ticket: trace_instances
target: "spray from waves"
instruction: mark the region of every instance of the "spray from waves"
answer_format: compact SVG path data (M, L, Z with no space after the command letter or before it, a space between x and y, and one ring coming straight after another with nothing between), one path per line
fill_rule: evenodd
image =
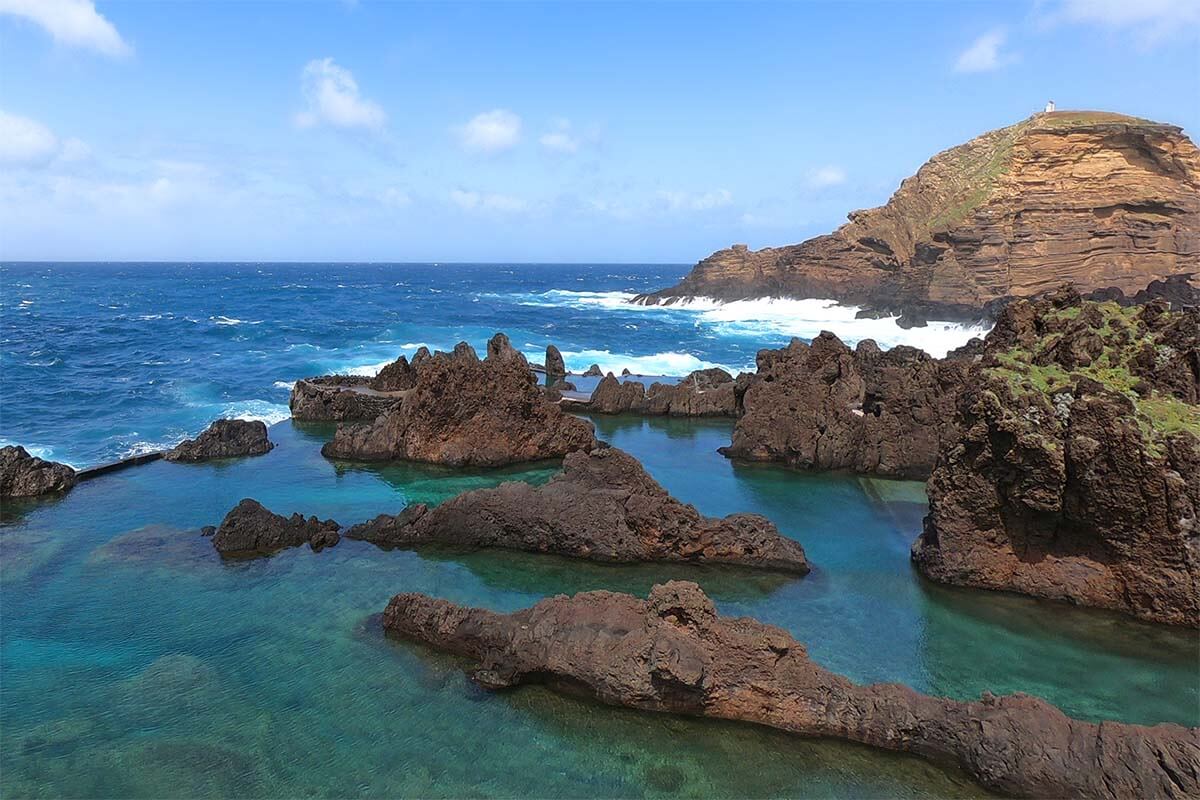
M52 447L26 444L19 443L6 438L0 438L0 447L15 446L22 446L30 456L48 461L59 461L59 463L64 463L78 470L78 466L70 462L60 459L54 457L55 452Z
M235 318L231 318L223 315L215 316L209 318L214 324L222 326L230 326L243 324L254 325L262 324L262 320L252 321L248 321Z
M273 387L278 389L285 390L290 392L295 386L295 382L281 381L276 381L273 383Z
M929 321L926 326L906 329L899 326L896 316L876 319L857 318L858 306L842 305L829 299L808 299L768 298L723 302L707 297L686 298L670 305L643 305L631 303L635 294L624 292L581 292L565 290L550 291L524 296L517 304L536 306L562 306L584 309L636 313L652 312L666 318L676 317L708 331L715 336L756 340L801 338L810 340L826 329L852 345L864 339L873 339L883 348L905 345L919 347L937 358L975 338L985 335L991 326L982 323L966 324L944 321Z
M626 367L632 374L656 376L683 376L693 371L718 367L736 375L739 369L701 359L691 354L676 352L663 352L651 355L614 354L607 350L582 350L580 351L562 351L563 361L570 372L581 373L593 364L599 365L602 371L620 374Z
M228 418L256 421L261 421L269 426L289 419L291 415L288 406L261 400L250 400L231 403L224 406L221 416Z

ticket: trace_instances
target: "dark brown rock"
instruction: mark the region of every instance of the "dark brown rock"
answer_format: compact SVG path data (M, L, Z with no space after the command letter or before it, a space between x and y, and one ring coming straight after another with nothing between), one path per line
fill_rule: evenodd
M734 378L722 369L712 368L693 372L675 384L656 382L647 389L640 381L622 381L610 374L602 379L583 408L590 412L607 414L628 413L680 416L735 416L737 409Z
M960 768L989 790L1022 797L1181 798L1200 796L1200 731L1172 724L1145 726L1108 722L1097 724L1070 719L1049 703L1028 695L991 696L969 702L927 696L897 684L858 685L813 663L803 646L782 629L747 618L720 617L710 599L692 582L673 582L653 587L648 600L602 591L555 597L509 615L469 608L419 594L396 594L383 613L383 626L390 635L417 641L473 660L475 681L486 689L502 689L529 682L589 695L605 703L647 710L752 722L806 736L835 738L917 755L941 765Z
M732 564L805 574L810 571L800 544L781 535L771 522L758 514L737 514L721 519L703 517L696 509L671 497L632 456L616 448L606 447L567 455L562 473L540 488L521 482L507 482L495 488L466 492L431 509L421 505L411 506L398 516L383 515L346 531L347 536L394 548L435 542L472 547L497 547L555 554L612 562L677 561Z
M1066 111L1036 115L1008 128L992 131L935 156L902 184L884 207L852 212L846 226L796 245L752 251L739 244L703 259L677 286L638 298L642 302L670 303L693 295L727 300L777 296L823 298L905 314L906 318L975 319L997 301L1038 295L1066 282L1085 292L1109 288L1133 298L1154 283L1196 287L1200 273L1200 152L1179 127L1103 112Z
M298 381L293 385L289 405L293 419L304 421L366 421L373 420L399 401L400 394L383 393L371 387L371 379L352 376L323 376ZM392 379L388 378L387 383L391 385Z
M523 356L496 338L491 357L480 362L471 346L461 342L452 354L437 353L419 365L417 385L395 406L368 425L340 425L334 438L321 450L326 457L357 460L408 460L459 466L496 466L519 462L562 457L571 452L592 449L595 439L591 424L564 413L558 405L546 399Z
M0 447L0 497L31 497L45 494L65 492L74 487L77 477L74 469L66 464L48 461L30 455L22 446L16 445Z
M306 519L296 512L290 518L273 513L254 500L248 498L243 500L228 513L212 536L212 544L223 557L250 557L270 554L282 549L308 544L315 551L336 545L339 541L338 524L331 520L322 521L313 516Z
M722 449L727 456L756 461L778 461L800 469L844 469L893 477L924 478L932 471L940 443L958 437L953 414L956 395L970 367L970 358L934 359L917 349L903 346L883 352L870 340L864 340L853 351L830 332L823 332L809 345L797 339L784 349L759 351L757 374L745 377L739 385L723 384L735 396L739 414L730 446Z
M404 391L412 388L416 385L417 377L416 368L402 355L394 361L384 366L376 376L369 381L369 387L374 390L384 392L391 392Z
M528 368L529 366L527 360L523 354L514 348L506 334L497 332L488 342L486 356L488 360L497 361L516 361Z
M928 577L946 583L1015 592L1121 611L1152 621L1200 627L1200 317L1193 311L1171 313L1158 303L1124 311L1113 304L1082 303L1074 292L1065 292L1035 303L1022 301L1005 308L988 338L986 355L955 405L960 438L945 441L928 487L930 513L912 554L917 567Z
M275 446L269 441L266 426L261 420L218 419L196 438L184 441L163 456L167 461L194 462L212 459L261 455L270 451Z
M545 371L552 384L558 378L563 378L567 374L563 358L560 351L555 345L551 344L546 348L545 363Z
M602 377L604 374L598 364L591 364L583 374L583 377Z

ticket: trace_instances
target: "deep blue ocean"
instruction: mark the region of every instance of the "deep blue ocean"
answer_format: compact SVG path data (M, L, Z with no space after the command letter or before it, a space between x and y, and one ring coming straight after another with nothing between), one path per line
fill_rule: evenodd
M629 305L632 295L674 284L688 269L687 265L137 264L0 264L0 441L22 443L33 453L81 467L175 444L220 416L255 418L271 423L286 419L290 385L299 378L331 372L374 373L381 365L417 348L448 349L464 339L478 348L498 329L540 363L547 343L559 346L570 369L582 371L592 364L649 375L680 375L718 364L731 370L752 369L757 349L785 345L793 335L809 337L832 325L848 340L874 335L885 346L903 338L936 350L965 341L969 333L946 325L904 332L888 321L853 320L853 314L805 301L757 301L722 306L702 301L670 309Z
M761 512L804 546L814 571L803 578L758 571L683 565L607 565L522 553L435 548L387 551L353 540L317 554L304 547L249 561L223 562L200 532L248 495L280 513L302 512L348 524L506 480L547 481L559 465L542 463L497 470L458 470L400 463L359 465L328 461L319 454L334 427L287 419L288 386L297 378L326 371L372 370L421 344L444 349L463 339L479 347L497 329L535 358L552 341L577 371L591 364L673 375L710 364L749 368L756 350L829 327L847 338L908 339L943 349L973 331L935 326L911 332L814 301L696 302L678 309L642 309L627 304L630 294L676 281L683 266L97 265L3 265L0 436L81 466L167 445L228 413L266 419L276 448L264 456L190 465L160 461L86 480L65 496L0 505L0 797L104 798L483 797L511 798L978 797L986 794L962 775L911 757L741 725L613 708L533 687L493 694L470 684L460 660L383 637L378 617L393 593L413 590L507 612L556 594L604 588L641 594L665 579L697 580L725 614L749 615L791 631L818 662L857 681L898 681L930 694L969 699L984 693L1031 692L1086 720L1200 723L1196 632L1139 623L1123 616L1003 594L946 588L923 581L910 565L909 550L927 507L923 484L731 462L716 451L729 441L733 421L595 416L597 436L634 454L671 493L709 515Z

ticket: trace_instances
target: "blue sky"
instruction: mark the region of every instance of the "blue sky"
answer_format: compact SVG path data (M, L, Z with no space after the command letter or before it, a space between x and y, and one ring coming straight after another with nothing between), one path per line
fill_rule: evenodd
M409 4L394 2L113 2L82 0L0 0L0 258L15 260L693 261L735 241L757 247L795 242L838 226L850 210L884 203L897 184L935 152L1026 117L1052 98L1060 107L1114 110L1178 124L1194 135L1200 124L1200 0L1073 0L1023 3L553 4Z

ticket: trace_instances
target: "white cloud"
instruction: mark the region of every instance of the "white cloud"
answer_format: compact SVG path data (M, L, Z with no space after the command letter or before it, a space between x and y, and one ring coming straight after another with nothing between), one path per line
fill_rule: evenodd
M56 42L64 45L85 48L113 57L122 57L130 54L133 50L122 38L113 25L96 11L93 0L0 0L0 14L7 14L31 21L49 33Z
M541 136L539 142L544 148L550 151L563 154L572 154L578 152L580 145L580 140L573 135L570 120L558 120L554 128Z
M692 193L680 191L658 191L657 196L670 210L677 211L685 210L696 211L705 211L727 206L733 202L733 197L731 192L725 189L718 189L701 193Z
M51 130L37 121L24 117L0 111L0 162L21 165L29 165L47 162L57 154L60 146L58 139Z
M841 184L845 182L847 177L845 172L842 168L835 165L826 165L811 171L808 175L806 181L807 185L811 188L824 188Z
M959 56L954 67L954 72L967 73L993 71L1013 60L1013 56L1001 51L1007 39L1007 33L1001 29L995 29L980 36L965 50Z
M1151 44L1189 30L1200 27L1200 3L1195 0L1064 0L1060 5L1050 10L1046 18L1051 24L1062 22L1097 25L1115 30L1128 30L1133 32L1143 44Z
M452 202L463 210L472 211L478 210L508 213L515 213L527 209L527 204L524 200L510 195L495 193L484 193L456 189L451 191L450 198Z
M519 116L507 109L497 109L478 114L466 123L454 129L463 148L470 152L489 154L497 153L514 147L520 140L522 122Z
M332 58L310 60L302 72L302 91L307 103L307 109L297 114L294 119L297 126L307 128L323 123L342 128L365 128L375 130L381 129L386 121L386 115L380 106L374 102L361 97L358 85L350 71L335 64Z

